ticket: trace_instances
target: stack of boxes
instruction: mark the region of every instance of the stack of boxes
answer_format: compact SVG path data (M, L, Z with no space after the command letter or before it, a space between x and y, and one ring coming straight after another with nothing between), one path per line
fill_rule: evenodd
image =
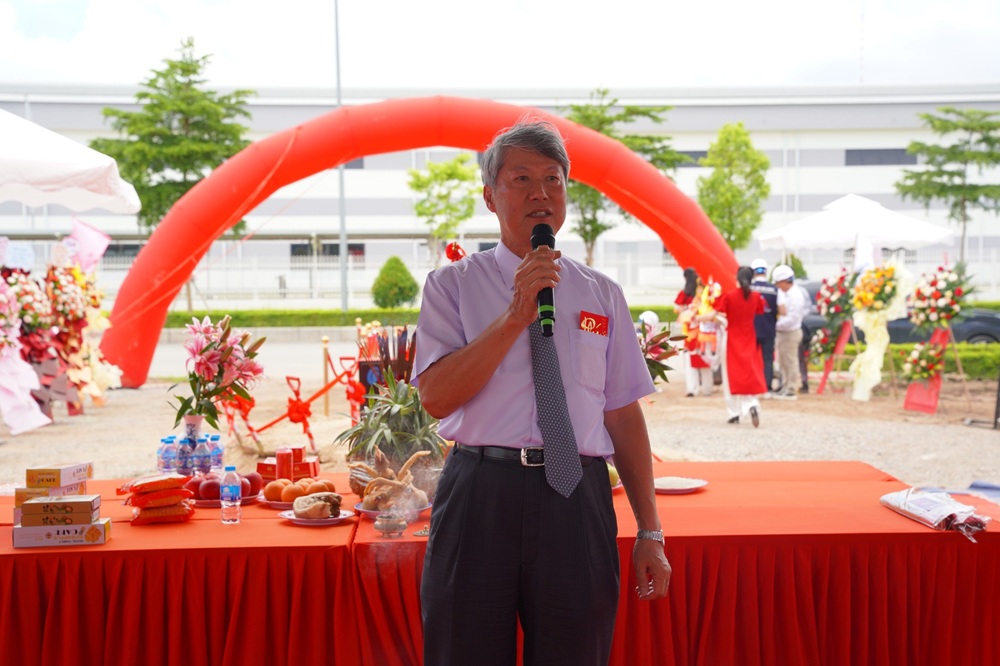
M28 469L26 473L26 487L15 489L13 544L14 548L23 547L76 545L100 545L110 540L110 518L100 519L100 495L86 494L86 480L93 478L93 466L90 462L56 465L49 467Z
M305 446L292 446L288 447L291 452L291 471L283 470L281 476L278 475L279 462L277 457L273 456L257 462L257 471L261 476L265 483L280 478L287 478L293 481L304 478L317 478L320 472L320 466L318 456L305 456Z

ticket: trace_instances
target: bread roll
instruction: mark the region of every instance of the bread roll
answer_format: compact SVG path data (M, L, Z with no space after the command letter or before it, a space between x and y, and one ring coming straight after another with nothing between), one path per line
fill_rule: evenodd
M296 498L293 503L293 511L296 518L311 519L325 519L339 514L342 498L341 494L330 492L322 492Z

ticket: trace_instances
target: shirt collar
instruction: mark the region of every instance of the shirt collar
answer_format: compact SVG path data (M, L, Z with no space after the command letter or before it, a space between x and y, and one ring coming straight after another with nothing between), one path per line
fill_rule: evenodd
M522 260L510 250L501 242L496 246L494 256L501 276L506 286L509 290L513 290L514 286L514 276L517 268Z

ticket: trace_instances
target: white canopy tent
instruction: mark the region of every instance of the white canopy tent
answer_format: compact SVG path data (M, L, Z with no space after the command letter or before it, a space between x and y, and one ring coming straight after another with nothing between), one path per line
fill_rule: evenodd
M0 110L0 202L17 201L33 208L54 203L77 213L98 208L112 213L131 214L140 211L140 201L133 186L121 179L114 159L11 113Z
M954 234L952 230L895 212L870 199L853 194L849 194L826 205L821 212L802 218L773 231L757 236L761 249L792 251L807 249L843 249L855 247L859 234L875 247L916 249L933 245L954 245Z

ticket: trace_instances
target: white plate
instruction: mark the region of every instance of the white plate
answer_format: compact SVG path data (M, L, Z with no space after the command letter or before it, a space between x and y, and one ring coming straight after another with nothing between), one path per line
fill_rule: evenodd
M380 510L373 510L363 509L361 503L357 503L354 508L361 515L372 520L376 519L382 511ZM422 512L430 508L430 504L418 509L407 510L403 512L404 516L407 522L411 522L417 518Z
M217 499L199 499L194 500L196 508L221 508L221 500ZM258 494L258 495L246 497L241 499L241 505L246 505L263 498L263 494Z
M669 476L667 477L658 477L653 480L656 494L685 494L694 492L707 485L708 481L701 479Z
M310 526L324 526L335 525L355 515L352 511L346 510L341 510L338 516L332 516L328 518L317 519L299 518L295 516L294 511L290 510L286 510L279 513L279 517L286 519L297 525Z
M271 501L266 499L261 494L260 498L260 502L264 503L270 508L284 510L289 510L293 508L294 502Z

